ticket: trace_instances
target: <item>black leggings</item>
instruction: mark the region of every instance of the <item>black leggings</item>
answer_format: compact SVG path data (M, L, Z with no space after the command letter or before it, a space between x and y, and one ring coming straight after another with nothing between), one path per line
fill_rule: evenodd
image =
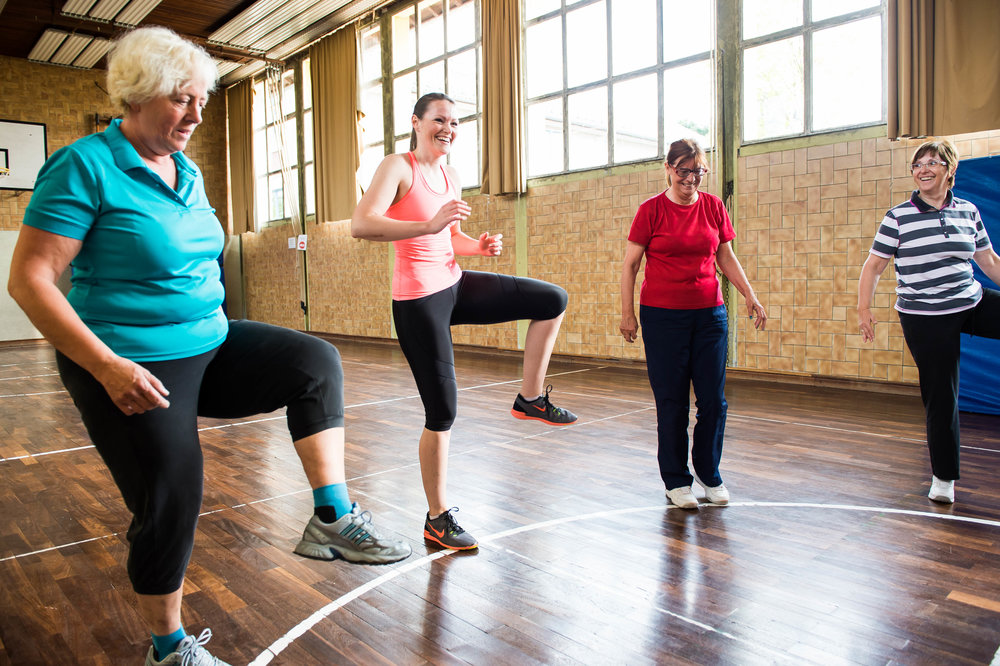
M127 569L134 589L139 594L168 594L180 589L191 553L202 500L203 462L196 417L236 418L270 412L287 405L287 425L294 441L344 424L343 380L339 351L329 343L304 333L251 321L231 321L226 340L214 350L190 358L140 363L166 385L170 406L130 416L120 412L96 378L60 353L56 353L60 375L74 401L91 438L110 471L133 518L127 534L130 545Z
M925 315L898 313L904 337L918 370L921 395L925 410L927 439L933 475L942 480L959 480L960 429L958 399L960 346L960 333L1000 340L1000 292L985 287L983 297L974 308L955 313L940 315Z
M457 413L457 389L450 325L471 324L491 324L523 319L538 320L554 319L565 311L568 300L566 291L557 285L534 279L474 271L463 271L459 281L451 287L418 299L392 302L392 310L399 343L413 374L425 411L425 428L432 431L448 431L453 424Z

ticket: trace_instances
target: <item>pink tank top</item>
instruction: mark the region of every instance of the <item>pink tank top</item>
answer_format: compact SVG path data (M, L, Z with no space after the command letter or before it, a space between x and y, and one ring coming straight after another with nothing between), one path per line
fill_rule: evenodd
M411 300L435 293L454 285L461 277L461 270L456 261L451 242L454 224L434 234L428 234L408 239L393 241L395 255L392 285L392 300ZM431 219L445 203L461 198L443 166L442 171L447 186L444 192L434 191L425 180L411 151L408 155L412 171L412 184L410 190L384 213L389 218L405 221L423 221Z

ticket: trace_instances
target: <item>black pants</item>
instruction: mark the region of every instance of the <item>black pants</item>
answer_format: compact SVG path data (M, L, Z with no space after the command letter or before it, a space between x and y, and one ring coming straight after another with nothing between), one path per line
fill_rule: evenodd
M566 308L568 297L563 288L540 280L474 271L463 271L460 280L453 286L422 298L392 302L392 310L399 343L416 382L425 412L425 428L432 431L448 431L453 424L457 413L457 388L451 332L451 325L470 324L490 324L523 319L546 320L558 317Z
M63 382L74 401L91 438L108 467L133 518L127 534L130 545L128 571L135 592L142 594L169 594L180 588L191 553L202 499L203 462L197 427L197 417L236 418L268 412L287 406L287 422L293 441L344 424L343 378L339 353L331 344L310 335L257 322L231 321L226 341L212 351L184 359L141 363L166 385L170 406L135 415L122 414L95 377L60 353L56 357Z
M918 369L921 394L926 416L926 433L933 475L943 480L958 480L959 471L960 429L958 403L960 344L960 332L1000 340L1000 292L986 288L982 299L974 308L955 313L942 315L922 315L898 313L905 340Z
M690 392L693 384L696 401L696 421L691 448L692 465L700 480L710 487L721 485L723 481L719 473L728 405L724 394L728 337L728 316L724 305L700 309L669 309L640 305L640 315L648 376L656 404L658 443L657 457L662 479L667 490L692 485L693 477L688 468Z

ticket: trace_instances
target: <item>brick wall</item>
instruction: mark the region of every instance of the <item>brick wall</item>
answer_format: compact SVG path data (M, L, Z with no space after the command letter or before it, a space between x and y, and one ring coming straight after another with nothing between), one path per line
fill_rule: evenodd
M746 272L770 315L767 332L755 332L741 316L734 365L751 369L894 382L917 383L917 371L907 350L894 308L895 274L890 263L878 285L873 312L879 322L874 343L863 344L857 326L857 279L885 210L907 199L914 186L907 164L919 140L867 139L842 143L741 157L738 165L737 250ZM952 137L962 159L1000 154L1000 131Z

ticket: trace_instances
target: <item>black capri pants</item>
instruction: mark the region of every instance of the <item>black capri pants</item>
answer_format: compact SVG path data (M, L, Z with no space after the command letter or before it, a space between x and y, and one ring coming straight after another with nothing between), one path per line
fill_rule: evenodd
M399 343L413 375L425 410L425 429L433 431L448 431L453 424L457 413L457 384L455 374L451 326L465 324L491 324L523 319L546 320L556 318L565 311L568 301L567 291L556 285L535 279L475 271L464 271L456 284L439 292L417 299L392 302L392 310Z
M343 377L339 352L332 344L307 334L257 322L231 320L227 337L220 346L206 353L182 359L140 363L166 385L170 407L127 416L116 407L101 384L88 372L59 352L56 359L62 380L76 405L93 443L108 467L133 517L127 535L130 546L127 568L134 590L141 595L169 594L180 589L193 546L195 530L202 503L203 461L196 417L236 418L270 412L287 405L287 425L294 441L344 424Z

